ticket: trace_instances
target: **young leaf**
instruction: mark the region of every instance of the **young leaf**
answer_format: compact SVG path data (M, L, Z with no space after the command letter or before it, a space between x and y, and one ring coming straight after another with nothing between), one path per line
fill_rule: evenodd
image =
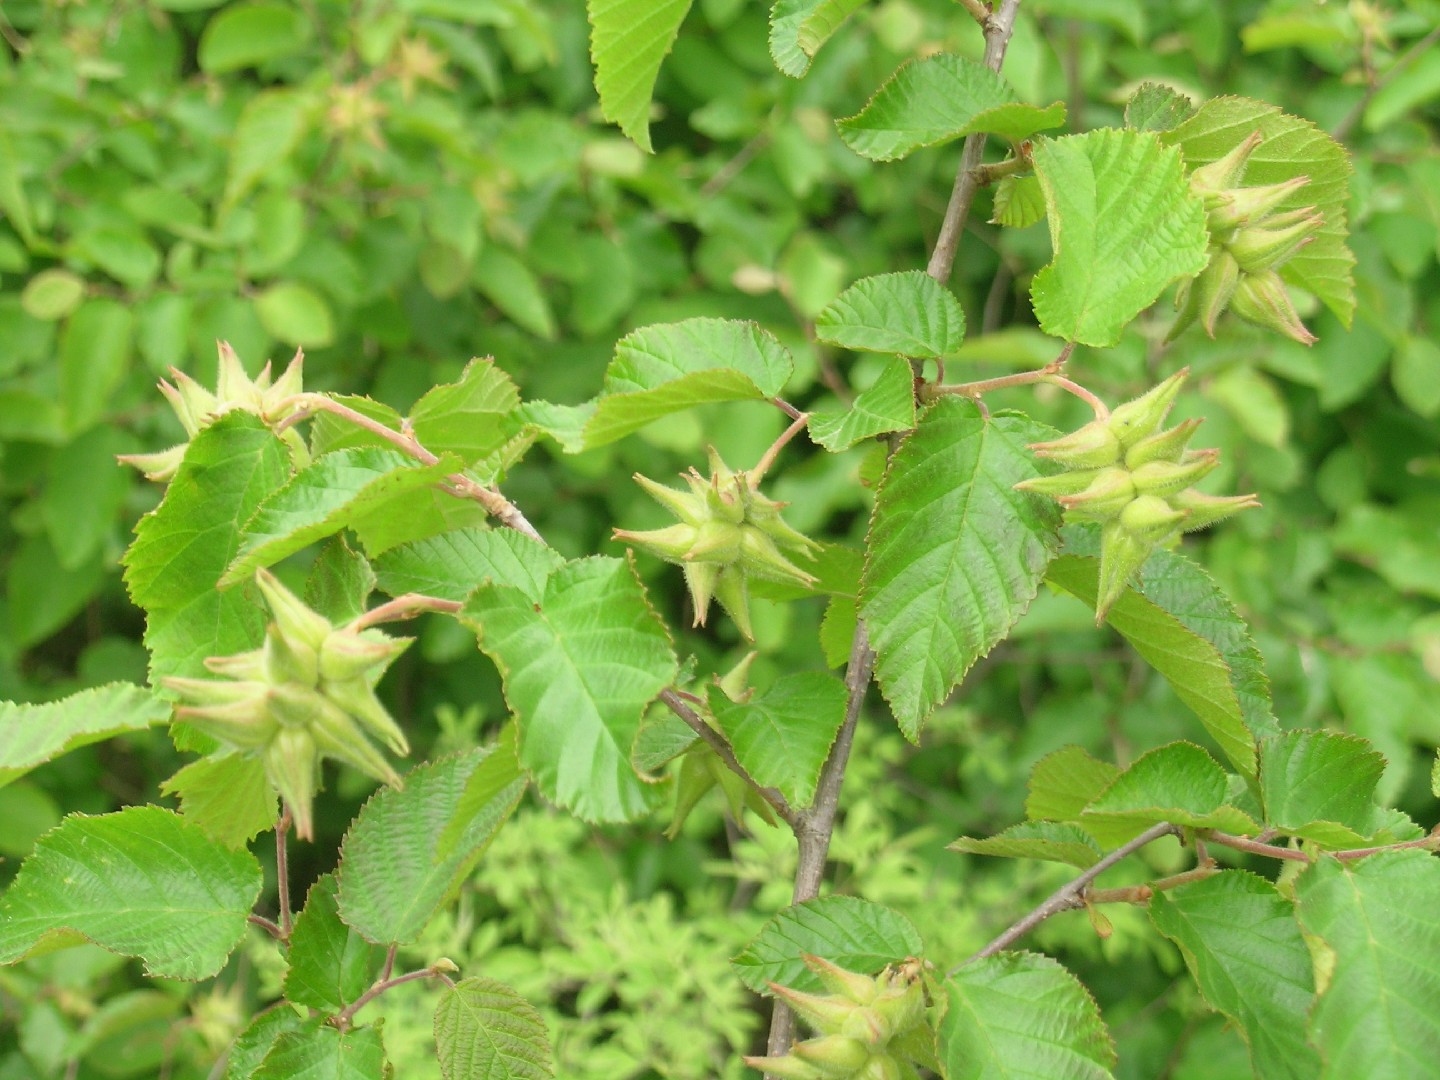
M258 757L232 754L220 757L206 757L185 766L161 784L161 791L179 797L182 819L197 826L218 842L234 850L244 849L254 836L274 826L279 816L277 797L266 776L263 763Z
M323 1022L322 1018L303 1019L290 1005L282 1001L256 1015L234 1040L227 1051L225 1080L252 1080L261 1063L282 1035L305 1028L314 1030Z
M1313 240L1285 263L1282 277L1312 292L1349 327L1355 306L1353 271L1355 258L1346 245L1350 163L1344 147L1309 121L1286 114L1274 106L1242 97L1222 97L1205 102L1189 120L1162 136L1166 143L1179 148L1191 170L1223 157L1257 130L1265 139L1251 155L1244 176L1245 186L1263 186L1306 175L1310 181L1277 209L1281 211L1314 205L1323 216L1324 224Z
M288 967L281 987L287 1001L332 1013L338 1012L355 1000L370 986L383 961L384 949L368 942L340 920L337 899L337 883L335 873L323 874L311 887L303 908L295 920L287 955Z
M757 993L767 993L770 982L811 993L821 988L820 980L803 964L802 954L816 955L855 972L875 973L889 963L923 953L923 942L908 918L889 908L863 899L836 895L811 900L786 908L772 918L732 961L744 985Z
M169 720L170 704L154 696L149 690L123 683L112 683L76 693L58 701L39 704L20 704L0 700L0 732L5 733L0 743L0 788L33 769L69 751L129 731L140 730Z
M849 409L812 412L809 422L810 434L815 441L833 453L842 452L862 440L895 431L909 430L915 426L914 378L908 362L900 357L892 357L875 383L856 397Z
M158 807L144 805L97 817L73 814L39 840L0 902L0 963L11 963L36 951L88 940L112 952L141 958L149 975L198 981L217 974L242 937L264 880L260 866L248 852L226 850L176 814Z
M675 677L676 663L666 631L650 607L630 566L620 559L593 557L566 564L549 576L538 602L515 586L489 582L476 588L460 617L478 632L481 647L501 669L506 699L520 723L521 761L532 774L542 794L588 821L625 821L649 809L647 791L628 761L643 710Z
M1079 826L1051 821L1032 821L1017 824L992 837L981 839L962 837L948 845L946 849L963 853L1010 858L1029 858L1066 863L1084 870L1099 861L1103 853L1095 838Z
M473 1077L484 1077L488 1080L549 1080L555 1075L545 1021L531 1003L504 983L481 977L470 977L443 991L434 1016L434 1032L440 1067L445 1080L466 1080Z
M832 675L812 672L780 676L767 690L738 705L716 687L709 694L709 707L743 767L759 785L777 788L792 805L804 807L813 803L818 776L845 715L846 692L842 683Z
M366 1027L343 1032L319 1022L308 1022L299 1028L279 1035L259 1066L251 1076L252 1080L372 1080L383 1077L386 1072L384 1051L378 1027Z
M867 277L851 285L815 318L816 339L847 349L899 354L918 358L938 358L959 349L965 334L965 313L952 292L920 270Z
M596 69L595 82L604 115L646 152L652 151L649 132L650 101L658 71L691 5L691 0L586 0L591 30L591 57Z
M594 413L584 428L585 446L592 447L615 441L655 420L678 410L712 402L768 398L777 395L791 375L794 360L774 336L753 323L699 317L680 322L643 327L622 338L606 372L603 391Z
M990 132L1017 142L1039 131L1062 125L1065 118L1065 106L1059 101L1044 109L1019 103L1014 90L995 72L977 61L951 54L939 54L904 64L885 82L858 115L836 121L842 139L856 152L874 161L889 161L904 157L922 147L939 145L974 132Z
M1268 826L1331 846L1361 846L1381 826L1380 811L1374 800L1375 790L1385 769L1385 759L1362 738L1329 731L1297 729L1263 740L1260 745L1260 786Z
M906 736L915 740L926 718L945 698L973 663L1003 637L1033 599L1057 543L1058 512L1053 505L1012 490L1014 484L1037 474L1033 457L1025 447L1045 434L1038 426L1018 416L982 417L974 403L947 397L931 406L894 457L878 494L869 532L869 554L861 582L860 611L877 655L876 677Z
M240 548L219 582L222 588L248 579L257 568L269 566L323 537L330 536L351 525L362 530L367 519L383 516L392 510L392 501L413 491L431 486L458 467L458 460L449 457L426 467L396 449L361 448L337 451L320 458L266 498L244 526Z
M336 624L347 622L363 612L370 594L376 586L376 575L363 555L351 549L344 536L335 536L319 553L306 580L304 599L306 604Z
M948 1080L979 1080L990 1077L1023 1075L1056 1080L1110 1080L1116 1060L1114 1047L1092 996L1072 974L1051 958L1027 952L1003 952L969 964L944 982L948 1006L937 1028L938 1057Z
M375 561L379 587L394 596L412 591L463 602L480 583L491 581L519 588L531 601L538 601L543 593L546 578L565 562L557 552L511 529L469 528L446 533L387 551Z
M1434 899L1440 892L1440 859L1422 850L1380 853L1352 863L1321 857L1298 878L1296 890L1299 919L1317 955L1317 970L1321 972L1319 999L1309 1015L1309 1036L1324 1060L1323 1080L1408 1080L1430 1073L1440 1056L1440 914Z
M152 684L167 675L205 677L204 657L238 653L260 645L266 620L262 609L239 591L224 592L214 587L238 546L241 528L264 497L281 486L290 473L288 449L251 413L236 410L227 414L193 438L176 477L168 485L163 503L137 525L135 541L125 555L126 579L132 600L147 612L146 646L152 651L150 670Z
M1177 944L1206 1001L1236 1025L1249 1047L1255 1075L1276 1080L1308 1080L1320 1074L1319 1058L1305 1037L1305 1019L1315 999L1311 957L1296 921L1294 907L1270 882L1244 871L1228 870L1167 892L1155 892L1149 904L1150 918L1158 930Z
M770 14L769 46L772 58L779 71L798 79L805 74L813 57L852 12L864 4L867 0L776 0Z
M282 163L299 144L309 123L310 102L298 92L274 89L261 91L250 98L236 123L230 146L229 170L221 206L226 209L233 207L270 171Z
M413 942L475 864L496 832L513 811L526 787L519 777L502 788L466 822L458 842L443 856L438 849L442 833L455 817L470 778L491 752L481 747L417 767L405 776L405 788L382 788L363 807L344 838L338 875L338 906L342 920L374 944Z
M1024 228L1043 220L1046 211L1044 195L1038 178L1033 175L1004 177L996 187L994 196L991 222L1013 228Z
M1116 766L1093 757L1081 747L1069 746L1053 752L1036 764L1030 778L1026 803L1026 815L1033 821L1077 821L1086 807L1106 789L1122 771Z
M489 358L470 360L458 382L434 387L418 400L409 415L413 432L421 444L435 454L453 453L469 466L499 450L515 433L515 425L507 420L508 414L519 405L519 394L512 379Z
M1240 811L1227 804L1229 794L1226 773L1204 749L1189 742L1174 742L1146 752L1127 768L1086 808L1080 820L1084 825L1097 828L1101 841L1128 839L1161 820L1192 827L1218 828L1230 832L1257 832L1259 827Z
M1037 319L1045 333L1089 345L1105 347L1116 345L1125 326L1177 278L1196 275L1205 265L1209 240L1203 203L1190 189L1180 156L1150 132L1104 129L1040 142L1031 157L1045 197L1054 259L1033 278L1031 294Z
M1125 110L1125 126L1134 130L1163 132L1171 130L1195 113L1195 107L1188 97L1166 86L1148 82L1140 85L1127 104Z

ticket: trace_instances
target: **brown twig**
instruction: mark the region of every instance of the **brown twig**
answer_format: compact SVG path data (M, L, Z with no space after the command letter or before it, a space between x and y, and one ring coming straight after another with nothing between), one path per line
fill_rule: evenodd
M1262 839L1275 834L1272 829L1254 838L1250 838L1224 833L1217 830L1205 830L1197 835L1211 843L1247 853L1289 861L1309 863L1315 861L1315 857L1308 853L1297 849L1270 844ZM1324 854L1342 861L1352 861L1385 852L1410 849L1440 850L1440 835L1433 834L1419 839L1369 847L1329 851Z
M247 921L251 924L261 928L277 940L284 941L286 936L278 924L262 916L253 913L247 916Z
M984 0L959 0L960 3L982 28L986 28L993 14L993 8Z
M453 983L445 975L446 970L455 971L455 966L450 961L437 961L428 967L397 976L380 978L353 1002L331 1018L330 1023L341 1031L347 1031L355 1014L373 999L391 988L410 982L428 978L440 978L453 987Z
M1205 879L1221 872L1220 868L1210 860L1195 868L1147 883L1110 889L1087 889L1077 902L1076 907L1090 905L1116 903L1143 904L1148 902L1155 893L1170 890L1191 882Z
M427 612L457 613L464 608L463 603L418 593L406 593L359 615L347 625L347 630L358 631L387 622L411 619Z
M747 473L752 488L759 484L782 450L794 436L804 429L809 419L809 414L801 412L792 423L765 452L760 459Z

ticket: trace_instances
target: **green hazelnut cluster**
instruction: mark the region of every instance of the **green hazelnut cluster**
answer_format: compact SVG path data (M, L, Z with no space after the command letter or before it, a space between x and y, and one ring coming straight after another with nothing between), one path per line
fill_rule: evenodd
M712 447L709 451L711 475L705 478L693 468L683 475L689 492L666 487L637 473L634 478L645 491L680 520L675 526L641 532L614 529L614 537L682 567L695 611L694 626L704 625L712 599L718 600L747 639L754 640L749 611L748 581L755 578L813 587L817 579L791 563L786 552L812 559L820 546L785 523L779 513L786 504L769 499L758 492L758 479L749 472L730 470Z
M1096 609L1099 624L1153 550L1186 532L1201 529L1259 503L1254 494L1226 497L1202 494L1191 487L1218 466L1218 450L1189 450L1185 448L1201 421L1192 419L1162 431L1162 426L1189 371L1185 368L1143 395L1062 438L1029 446L1036 455L1064 465L1065 470L1054 475L1034 478L1015 485L1018 490L1053 497L1065 510L1066 521L1097 523L1101 529L1101 561Z
M187 441L160 452L119 456L120 461L140 469L147 479L164 483L174 478L190 440L223 414L237 409L253 413L268 424L277 424L299 410L293 399L303 391L303 352L298 350L284 372L272 382L271 366L268 362L254 380L249 378L231 345L220 341L217 388L213 394L184 372L171 368L172 383L162 379L158 385L185 430ZM287 427L281 435L299 467L308 463L308 451L298 433Z
M375 695L373 687L386 667L409 645L409 639L392 639L373 631L333 626L262 569L255 578L274 618L261 648L231 656L206 658L205 665L222 680L169 677L162 684L181 698L175 716L218 740L228 751L260 756L270 782L290 810L298 835L309 840L313 835L312 802L318 787L320 761L328 756L386 783L401 787L401 779L369 737L375 735L399 756L410 750L405 735Z
M1304 176L1265 186L1240 187L1249 159L1264 138L1258 130L1227 155L1190 173L1191 188L1204 200L1210 237L1209 261L1199 276L1182 284L1175 300L1180 313L1167 338L1172 339L1197 320L1212 337L1218 317L1227 309L1244 320L1282 334L1307 346L1317 340L1300 321L1278 272L1281 266L1312 240L1325 222L1315 206L1279 211L1279 207L1310 181Z
M927 1020L927 1002L922 961L913 959L888 967L874 977L853 973L821 958L806 954L802 960L830 992L827 996L805 993L771 983L771 990L817 1032L816 1037L797 1043L784 1057L746 1057L745 1063L781 1080L918 1080L917 1064L934 1068L933 1034Z

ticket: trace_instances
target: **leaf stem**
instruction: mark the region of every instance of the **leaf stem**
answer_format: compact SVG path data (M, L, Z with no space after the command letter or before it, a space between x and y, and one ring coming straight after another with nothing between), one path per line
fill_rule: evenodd
M1196 834L1209 842L1247 853L1289 861L1310 863L1315 861L1315 856L1297 849L1270 844L1258 839L1232 835L1215 830L1205 830ZM1324 854L1342 861L1353 861L1380 853L1405 849L1440 850L1440 835L1434 833L1419 839L1361 848L1326 851Z
M1111 889L1088 889L1075 903L1075 907L1098 904L1117 903L1144 904L1157 892L1163 892L1197 880L1202 880L1221 872L1220 868L1210 860L1192 869L1151 882Z
M765 452L755 466L748 470L747 475L752 487L757 486L783 449L794 436L803 430L809 418L809 414L803 412L798 414L792 423Z
M982 28L987 28L993 13L991 6L983 0L959 0L960 3Z
M988 379L956 384L921 384L918 395L922 401L932 401L944 395L957 395L979 400L984 394L1000 389L1042 383L1052 384L1085 401L1095 413L1097 419L1104 420L1110 416L1108 406L1089 390L1061 374L1063 367L1073 352L1076 343L1068 341L1057 358L1041 368Z
M1033 167L1028 153L1030 144L1026 141L1022 143L1018 153L999 162L979 165L973 170L975 181L978 186L987 186L992 185L1007 177L1029 171Z
M440 612L454 614L463 609L463 603L418 593L406 593L359 615L348 624L346 629L357 632L382 623L414 618L425 612Z
M329 1021L335 1027L343 1032L349 1030L354 1015L372 1000L388 990L406 983L427 978L440 978L453 986L452 982L445 976L445 972L455 970L453 963L446 960L439 960L428 967L396 976L386 975L376 980L368 989ZM387 966L393 964L395 946L392 945L387 956Z
M253 913L246 917L248 922L264 930L274 938L281 941L285 940L285 936L278 924L262 916Z

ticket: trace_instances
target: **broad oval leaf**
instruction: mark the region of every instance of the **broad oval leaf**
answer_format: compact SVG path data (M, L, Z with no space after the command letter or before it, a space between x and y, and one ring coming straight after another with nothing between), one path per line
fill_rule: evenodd
M550 1080L555 1074L545 1021L533 1005L506 984L480 976L463 979L443 992L434 1017L434 1032L438 1057L444 1080L469 1080L478 1076L490 1080Z
M313 1029L323 1022L320 1018L303 1019L293 1007L283 1001L260 1012L236 1037L227 1050L225 1080L251 1080L259 1066L281 1035L305 1028Z
M1092 996L1070 972L1050 958L1027 952L1003 952L967 965L944 982L948 1006L937 1030L937 1053L948 1080L989 1080L1013 1076L1043 1077L1047 1080L1110 1080L1116 1060L1114 1047Z
M965 333L965 313L952 292L921 270L872 276L853 283L815 318L815 334L819 340L848 349L898 354L919 358L943 358L960 347Z
M1126 840L1154 823L1165 821L1196 828L1216 828L1232 832L1257 832L1259 827L1241 811L1227 804L1229 789L1226 773L1205 750L1191 742L1175 742L1147 751L1116 777L1100 795L1087 806L1080 820L1084 825L1098 829L1101 842Z
M772 918L732 961L742 981L756 993L767 993L770 982L808 992L820 989L819 979L803 964L802 954L817 955L849 970L874 974L887 964L923 953L923 942L913 924L903 915L887 907L855 897L829 896L803 902L784 909Z
M909 430L915 426L914 378L908 362L900 357L894 357L888 362L875 383L858 395L848 409L812 412L809 421L810 434L815 441L833 453L838 453L863 440L891 432Z
M201 69L211 75L219 75L290 55L304 48L310 36L310 22L301 10L284 3L267 2L231 6L207 22L199 41L198 60Z
M1100 860L1103 852L1093 836L1080 826L1054 821L1021 822L991 837L982 839L962 837L948 845L947 849L962 853L1010 858L1030 858L1065 863L1085 870Z
M776 0L770 14L769 46L772 59L781 72L798 79L806 73L815 54L853 12L867 0Z
M1333 846L1361 846L1384 823L1374 794L1386 767L1384 758L1363 738L1330 731L1296 729L1264 740L1260 745L1259 779L1267 826Z
M1124 118L1126 127L1144 131L1170 131L1195 113L1195 107L1189 98L1170 87L1156 83L1146 82L1139 86L1126 105Z
M147 974L198 981L217 974L244 935L248 918L264 882L261 867L249 852L228 850L169 810L144 805L97 817L73 814L39 840L0 902L0 963L12 963L41 948L88 940L112 952L142 958Z
M526 786L519 776L497 789L486 803L474 808L455 842L442 855L440 841L461 807L470 779L495 752L481 748L450 756L418 767L406 775L404 789L383 788L366 803L348 831L342 845L338 879L338 905L342 920L374 944L404 943L416 940L437 910L472 869L499 828L512 813Z
M59 701L37 704L20 704L0 700L0 788L33 769L71 750L129 731L140 730L168 720L171 706L146 689L125 683L113 683L75 693Z
M740 763L758 784L778 789L793 806L806 807L813 802L819 774L845 716L846 696L844 685L832 675L810 671L781 676L770 687L743 703L732 702L718 687L710 692L708 704Z
M650 152L649 117L651 96L661 63L672 46L677 33L691 5L691 0L586 0L591 30L591 57L596 69L595 84L605 118L619 125L622 131L644 150Z
M565 562L556 551L511 529L468 528L454 531L389 550L375 560L378 586L395 597L411 591L463 602L480 583L491 581L517 587L534 602L542 597L546 579Z
M860 611L876 654L876 677L906 736L914 740L929 713L942 702L972 664L1002 638L1033 599L1057 545L1058 512L1053 505L1012 490L1015 483L1038 474L1026 444L1044 437L1045 431L1025 418L1009 415L983 418L974 403L947 397L931 406L894 456L878 495L869 531L869 554L861 580Z
M254 836L274 826L279 816L277 796L266 775L263 762L257 756L228 754L202 758L187 765L161 784L161 792L178 796L182 819L199 827L215 840L232 849L243 849Z
M263 1060L251 1076L251 1080L380 1080L387 1072L379 1027L368 1027L342 1032L317 1020L306 1022L294 1030L279 1034Z
M1033 821L1078 821L1085 808L1107 788L1121 772L1118 766L1095 758L1080 746L1069 746L1053 752L1036 763L1029 780L1025 814Z
M418 441L434 454L455 453L468 467L497 452L516 434L518 427L506 418L519 405L519 394L513 380L490 359L472 359L455 383L436 386L423 395L409 412L410 425Z
M1190 189L1180 155L1150 132L1106 129L1043 141L1034 149L1032 160L1045 197L1054 259L1033 278L1031 294L1037 319L1045 332L1068 340L1099 347L1115 346L1124 327L1177 278L1196 275L1206 264L1209 239L1203 202Z
M1315 999L1311 957L1296 920L1294 905L1279 894L1273 884L1245 871L1228 870L1170 891L1155 891L1148 908L1155 927L1179 947L1190 971L1207 1002L1235 1023L1248 1045L1256 1076L1281 1080L1310 1080L1321 1072L1319 1058L1305 1037L1305 1019Z
M229 167L222 207L232 207L248 194L264 175L284 161L299 144L309 123L310 101L300 94L289 90L263 90L250 99L241 113L231 139Z
M518 587L490 582L473 592L461 617L479 633L480 646L501 670L506 700L520 723L520 759L533 776L542 794L588 821L626 821L650 809L649 793L630 764L630 753L645 707L674 679L677 668L669 638L626 561L596 556L566 564L550 575L538 602Z
M369 942L340 919L337 898L337 881L334 872L319 877L310 888L303 908L295 919L286 956L287 967L282 986L286 1001L331 1013L340 1012L369 988L383 961L384 949Z

